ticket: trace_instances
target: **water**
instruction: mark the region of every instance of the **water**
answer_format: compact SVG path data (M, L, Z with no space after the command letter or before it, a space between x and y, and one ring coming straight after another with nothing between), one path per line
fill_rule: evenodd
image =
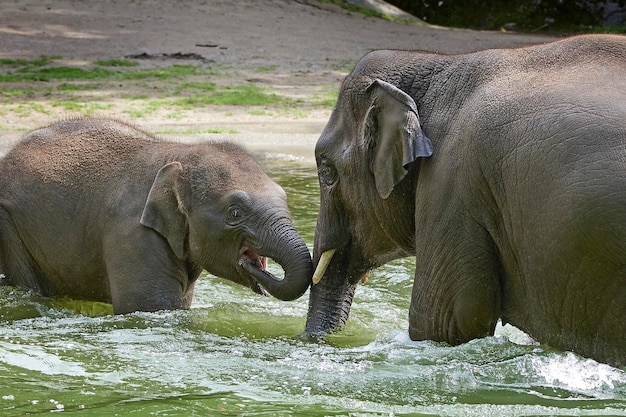
M481 416L626 415L626 372L536 343L511 326L499 327L496 336L474 341L455 348L428 342L411 342L406 332L413 259L397 261L376 271L357 292L350 320L345 330L322 343L308 343L298 339L306 321L307 296L289 303L263 297L219 278L204 276L199 280L192 310L113 316L109 305L66 300L48 301L14 289L0 287L0 416L21 416L54 412L83 416L414 416L426 415ZM318 199L315 169L309 162L283 155L269 155L264 162L268 172L286 188L297 226L307 243L312 244ZM270 264L277 274L280 268Z

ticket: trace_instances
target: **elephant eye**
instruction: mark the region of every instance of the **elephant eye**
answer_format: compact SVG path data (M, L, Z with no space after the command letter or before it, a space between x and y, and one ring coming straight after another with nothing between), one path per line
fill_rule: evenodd
M324 159L321 162L318 168L318 176L321 182L326 185L329 186L333 185L337 179L337 172L335 168L330 164L330 162Z
M228 208L227 217L227 222L230 224L236 224L240 222L244 219L245 215L244 211L239 207L237 206L232 206Z

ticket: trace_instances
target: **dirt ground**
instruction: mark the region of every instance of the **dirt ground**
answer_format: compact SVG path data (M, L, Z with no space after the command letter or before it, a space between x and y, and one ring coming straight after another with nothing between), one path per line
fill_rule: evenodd
M372 49L417 49L443 53L464 53L488 48L511 47L548 41L553 38L540 35L454 30L390 21L347 12L335 6L306 0L10 0L0 5L0 59L34 59L43 55L60 57L66 65L82 66L99 59L122 59L133 56L152 59L138 59L143 66L165 66L174 63L187 63L220 70L222 82L258 84L296 97L312 94L322 88L338 89L342 79L361 56ZM168 127L219 126L238 132L227 137L253 145L272 146L272 140L287 146L297 144L312 151L312 144L323 128L331 111L331 106L308 108L306 112L295 117L293 112L252 113L236 106L227 110L219 106L205 106L175 119L166 119L158 112L134 119L133 123L150 130L164 130ZM20 113L0 109L0 146L7 147L27 130L66 116L66 110ZM116 96L107 96L106 100L117 100L114 110L100 112L107 115L124 118L124 100ZM146 88L159 89L158 80ZM204 139L206 135L199 134L195 138Z

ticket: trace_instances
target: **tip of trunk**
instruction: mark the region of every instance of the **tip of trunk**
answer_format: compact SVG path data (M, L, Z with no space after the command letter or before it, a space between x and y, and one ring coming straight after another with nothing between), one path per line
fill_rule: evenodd
M314 270L310 254L307 250L298 256L295 261L282 263L279 260L275 262L280 264L285 271L285 275L283 279L278 279L258 264L246 258L240 259L240 264L255 280L267 293L278 299L285 301L291 301L300 297L306 292L310 285Z
M309 332L305 330L298 337L300 341L311 343L319 343L330 333L309 333Z
M311 287L308 312L305 330L306 337L312 340L320 339L342 328L348 320L352 302L357 285L348 283L347 280L340 280L340 286L334 286L331 284L337 281L330 279L325 279L319 284Z

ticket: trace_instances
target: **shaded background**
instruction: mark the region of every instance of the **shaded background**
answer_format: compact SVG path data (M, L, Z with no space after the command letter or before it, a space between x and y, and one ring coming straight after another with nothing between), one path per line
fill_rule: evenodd
M546 30L569 31L586 31L599 27L610 28L623 27L618 30L623 32L626 16L626 2L622 0L615 1L597 0L576 1L560 0L397 0L389 0L390 3L431 24L446 26L496 30L503 28L510 30L531 31Z

